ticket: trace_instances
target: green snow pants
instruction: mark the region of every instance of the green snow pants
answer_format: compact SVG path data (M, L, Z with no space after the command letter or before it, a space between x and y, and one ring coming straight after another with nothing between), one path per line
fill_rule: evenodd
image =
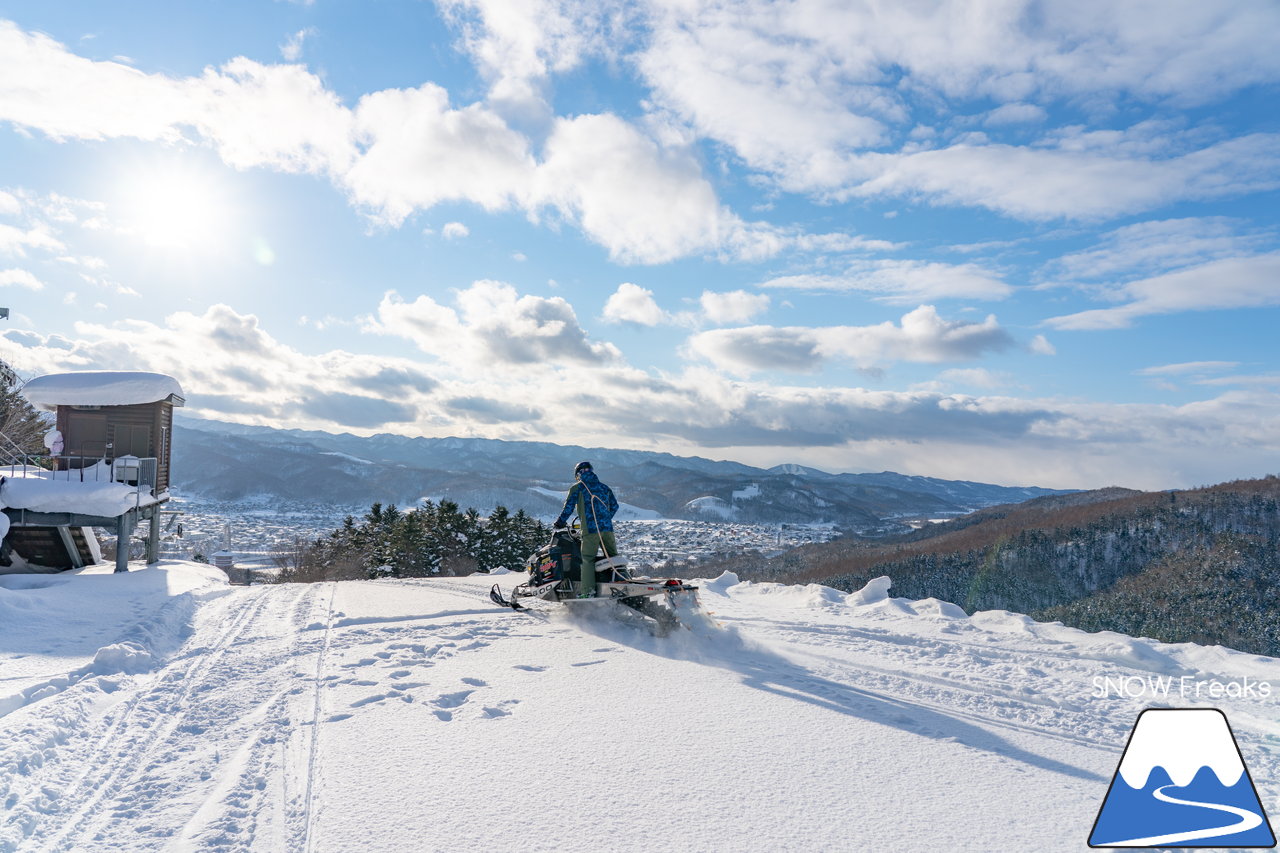
M585 533L582 538L582 556L579 595L583 596L594 597L596 590L596 580L595 569L598 550L603 543L605 556L615 556L618 552L613 531L602 531L595 533Z

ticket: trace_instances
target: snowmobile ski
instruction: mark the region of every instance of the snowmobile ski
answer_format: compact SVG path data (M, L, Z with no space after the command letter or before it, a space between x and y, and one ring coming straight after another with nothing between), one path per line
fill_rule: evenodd
M499 584L495 583L491 588L489 595L492 601L503 607L508 607L514 610L522 610L526 609L521 605L514 598L509 600L503 596Z

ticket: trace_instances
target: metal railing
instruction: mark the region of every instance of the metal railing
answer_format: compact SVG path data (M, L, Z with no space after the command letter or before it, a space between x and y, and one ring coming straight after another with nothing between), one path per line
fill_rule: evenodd
M40 480L47 482L77 482L86 483L113 482L135 487L140 500L143 495L154 496L158 481L159 461L156 457L121 457L111 460L100 457L24 453L7 454L0 450L0 475L11 479Z
M0 431L0 464L16 465L21 464L26 465L33 455L24 450L4 433Z

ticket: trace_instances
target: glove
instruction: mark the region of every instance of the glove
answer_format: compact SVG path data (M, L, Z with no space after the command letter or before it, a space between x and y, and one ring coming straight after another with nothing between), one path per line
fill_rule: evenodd
M553 529L563 529L567 526L565 521L561 519L557 519L553 524Z

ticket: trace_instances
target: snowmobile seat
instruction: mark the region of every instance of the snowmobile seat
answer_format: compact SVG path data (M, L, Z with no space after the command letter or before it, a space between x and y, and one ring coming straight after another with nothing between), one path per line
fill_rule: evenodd
M609 582L627 579L626 567L629 563L623 555L615 555L611 557L602 557L597 559L595 564L597 581Z

